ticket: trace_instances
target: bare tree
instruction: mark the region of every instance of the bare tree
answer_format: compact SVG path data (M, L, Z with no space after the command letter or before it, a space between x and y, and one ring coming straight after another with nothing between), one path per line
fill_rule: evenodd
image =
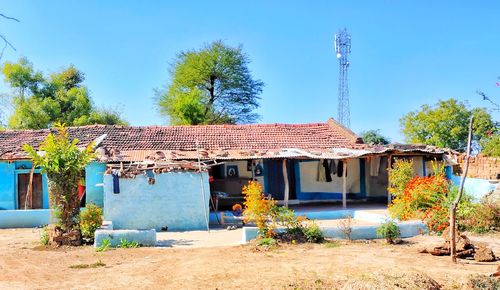
M3 40L4 44L4 45L0 52L0 60L1 60L6 49L8 47L12 48L15 52L16 51L15 47L11 44L3 34L0 34L0 38ZM4 15L5 14L0 13L0 17L5 19L14 21L19 22L21 22L16 18L12 17Z

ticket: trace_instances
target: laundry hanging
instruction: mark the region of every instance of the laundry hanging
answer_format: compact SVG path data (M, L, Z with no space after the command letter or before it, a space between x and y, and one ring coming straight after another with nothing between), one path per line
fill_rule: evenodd
M325 174L326 182L331 182L332 180L332 178L330 170L330 165L327 159L323 160L322 165L323 165Z
M343 176L343 172L344 168L343 167L344 161L340 160L339 160L337 164L337 175L338 177L342 177ZM346 171L345 175L347 176L347 168Z
M325 170L323 166L323 160L319 160L317 168L317 172L316 181L321 182L326 182L326 179Z
M337 174L337 164L336 160L332 159L333 160L329 160L329 166L331 175L333 175Z
M120 193L119 180L119 173L120 171L116 169L114 169L113 171L112 169L113 186L113 192L114 194L118 194Z
M378 156L374 156L370 158L370 176L378 176L379 172L380 164L380 157Z

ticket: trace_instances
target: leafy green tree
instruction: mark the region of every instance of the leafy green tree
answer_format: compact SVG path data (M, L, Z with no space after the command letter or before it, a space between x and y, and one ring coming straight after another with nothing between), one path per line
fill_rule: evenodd
M468 122L472 113L475 118L473 130L474 141L478 142L489 134L495 129L495 125L490 114L483 108L476 108L470 109L463 103L455 99L449 99L447 100L440 100L436 105L425 105L421 106L420 110L409 112L400 119L400 126L407 142L414 143L418 143L450 148L463 151L466 146L468 130Z
M242 50L241 46L236 48L228 46L219 40L201 49L182 52L178 55L171 69L171 82L166 91L158 93L158 104L161 115L168 116L172 124L190 125L203 124L221 124L252 123L258 119L258 115L253 112L259 105L259 101L264 83L253 78L248 67L249 58Z
M74 139L70 141L67 130L63 125L56 123L57 134L49 134L39 147L39 151L43 151L45 154L38 154L38 150L26 144L22 147L33 161L33 166L40 166L45 174L46 172L49 182L49 194L51 207L53 208L58 219L58 225L64 233L73 230L78 229L79 203L78 192L78 182L82 177L82 173L85 167L94 157L93 148L93 144L88 145L85 149L81 149L77 146L78 140Z
M482 149L482 153L487 156L494 157L500 157L500 135L498 132L497 134L493 134L487 138L483 138L480 143Z
M388 138L387 138L379 133L380 130L367 130L369 131L362 132L360 136L363 140L364 142L368 144L385 145L390 143Z
M2 68L5 81L12 89L11 101L13 106L13 113L8 120L8 127L16 129L39 129L46 128L57 122L70 126L94 124L126 124L119 116L119 112L94 108L88 90L82 83L85 79L84 74L74 67L70 66L46 78L40 71L35 71L32 64L26 59L22 58L17 63L6 62Z

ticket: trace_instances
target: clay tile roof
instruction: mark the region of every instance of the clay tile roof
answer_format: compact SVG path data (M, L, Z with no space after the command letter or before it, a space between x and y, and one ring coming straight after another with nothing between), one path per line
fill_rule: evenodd
M248 150L268 150L290 148L309 149L354 148L360 139L352 132L331 119L324 123L289 124L221 125L181 126L145 126L141 127L125 126L97 125L78 127L69 127L68 131L71 138L79 138L79 145L86 145L102 135L108 134L100 146L110 149L117 149L121 151L134 150L169 150L192 151L196 150L196 144L198 140L199 148L209 150L233 150L237 149ZM27 143L37 148L51 130L46 129L42 130L10 130L0 131L0 159L16 159L23 155L22 145Z

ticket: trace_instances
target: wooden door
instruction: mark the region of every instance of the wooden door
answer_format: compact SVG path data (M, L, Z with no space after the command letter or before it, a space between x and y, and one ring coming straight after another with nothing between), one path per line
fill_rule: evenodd
M32 201L28 200L27 204L26 209L39 209L43 208L43 196L42 179L42 175L38 173L33 173L32 190ZM25 209L26 197L30 175L29 173L18 174L17 190L18 195L18 209Z

